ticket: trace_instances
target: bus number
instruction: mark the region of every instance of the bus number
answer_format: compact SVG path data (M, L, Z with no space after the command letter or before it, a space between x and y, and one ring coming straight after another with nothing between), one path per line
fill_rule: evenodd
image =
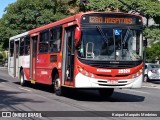
M103 23L103 18L101 17L95 17L93 16L89 18L89 22L92 23Z
M120 73L130 73L130 69L121 69L117 72Z

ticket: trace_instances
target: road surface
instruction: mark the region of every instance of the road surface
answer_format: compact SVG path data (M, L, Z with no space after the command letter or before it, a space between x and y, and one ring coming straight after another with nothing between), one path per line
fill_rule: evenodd
M53 91L53 88L50 86L38 84L36 85L29 84L28 86L23 87L19 85L18 79L10 77L7 72L7 68L0 68L0 111L17 111L15 112L31 111L36 112L45 111L49 112L45 114L55 114L59 115L60 114L64 114L62 111L72 111L65 114L72 115L78 114L81 112L73 112L76 111L82 111L85 113L80 117L72 117L74 116L66 117L41 117L39 116L34 118L32 117L26 119L24 115L23 118L14 116L16 118L0 118L0 120L3 119L22 120L20 119L33 120L71 120L109 120L133 120L131 119L138 120L158 120L160 117L106 117L105 114L109 114L111 113L95 112L98 111L110 111L116 113L115 111L142 111L160 111L160 82L150 83L143 83L143 87L140 89L116 89L113 95L108 99L100 97L97 91L84 91L80 90L75 92L70 92L70 95L60 96L56 96ZM54 111L60 111L59 113L54 113ZM88 115L93 117L85 117Z

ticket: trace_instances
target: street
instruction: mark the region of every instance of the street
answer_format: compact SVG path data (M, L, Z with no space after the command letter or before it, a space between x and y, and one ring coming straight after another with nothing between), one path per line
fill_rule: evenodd
M51 86L38 84L34 85L30 84L27 86L23 87L19 85L19 83L18 79L13 78L8 75L7 70L6 68L0 68L0 111L160 111L160 82L148 83L143 83L143 87L140 89L116 89L114 94L113 94L111 98L108 99L100 97L97 91L87 90L89 91L84 91L80 90L75 92L71 92L69 95L61 96L56 96L53 91ZM116 117L84 117L88 120L107 120L105 119L112 120L126 120L130 119L145 120L155 120L159 118L157 117ZM58 120L62 119L67 120L72 120L74 119L83 120L84 118L83 116L77 118L73 117L69 117L63 118L64 117L33 118L26 118L24 119L30 120L36 119L37 120L42 120L51 119ZM16 120L20 119L24 118L11 118ZM7 119L11 119L9 118L4 118Z

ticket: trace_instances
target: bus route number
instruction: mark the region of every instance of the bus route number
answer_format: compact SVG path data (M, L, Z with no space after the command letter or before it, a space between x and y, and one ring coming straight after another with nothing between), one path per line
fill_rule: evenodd
M92 16L89 18L89 22L92 23L103 23L103 18L102 17L98 17Z
M120 73L130 73L130 69L121 69L117 72Z

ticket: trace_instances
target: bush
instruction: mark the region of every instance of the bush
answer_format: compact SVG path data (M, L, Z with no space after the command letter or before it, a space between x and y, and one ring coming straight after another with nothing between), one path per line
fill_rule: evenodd
M3 65L1 64L7 60L7 56L5 51L1 51L0 54L0 65Z
M3 60L3 55L4 54L0 53L0 61Z

